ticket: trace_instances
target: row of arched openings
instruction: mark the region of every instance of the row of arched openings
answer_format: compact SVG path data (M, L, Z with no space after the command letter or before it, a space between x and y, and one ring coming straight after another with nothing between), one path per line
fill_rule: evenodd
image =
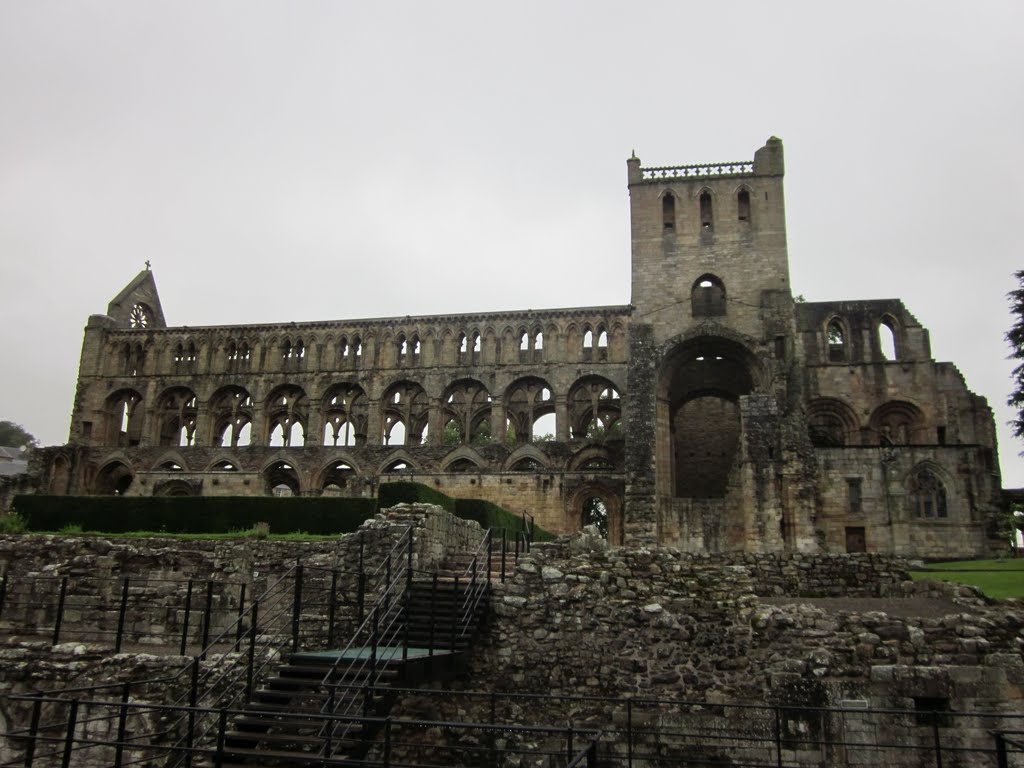
M479 380L462 379L449 386L441 399L439 420L432 422L433 405L421 384L405 379L389 386L379 404L383 428L375 440L369 435L369 398L358 384L338 384L327 391L320 406L322 432L315 437L314 444L333 446L395 445L418 445L428 442L430 423L440 423L443 433L435 442L448 445L499 442L514 444L553 439L558 432L555 401L549 384L539 377L526 377L510 384L503 398L501 415L495 412L492 396ZM187 387L172 387L159 396L152 416L156 419L155 445L193 446L200 443L233 448L262 443L271 446L296 447L310 443L311 410L305 391L295 384L276 387L262 406L262 424L256 426L257 410L250 394L242 386L232 385L217 390L202 414L195 393ZM570 439L601 439L621 433L621 393L604 377L590 376L575 382L567 396L568 435ZM141 395L133 390L118 390L107 401L107 428L103 444L129 446L141 444L144 409ZM199 438L197 433L202 417L208 421L208 437Z
M604 323L585 323L577 329L570 329L573 344L583 360L608 359L609 331ZM457 365L473 365L482 362L485 340L478 329L459 333L453 338L449 363ZM423 343L418 334L400 333L387 343L393 347L392 355L380 363L409 367L419 365L422 357ZM269 366L271 370L301 370L307 367L310 350L308 344L301 338L286 338L274 345L273 349L279 358L279 364ZM538 362L544 360L545 334L539 326L531 330L522 327L511 340L518 352L513 356L521 362ZM222 369L227 372L252 371L256 357L253 347L247 341L229 340L223 349ZM364 343L359 335L342 335L336 343L336 365L339 370L362 368ZM118 371L127 376L138 376L144 373L147 350L140 342L126 342L117 347L120 362ZM171 373L180 374L195 373L198 368L199 353L195 340L176 343L171 352ZM492 356L498 357L499 340L493 339ZM507 356L502 355L504 362L510 362Z
M846 322L838 316L834 316L827 322L825 334L827 349L827 358L829 362L838 363L856 362L851 351L849 341L849 335ZM884 360L893 361L900 359L900 350L901 346L899 324L891 315L884 315L875 326L875 331L879 352Z
M704 187L697 195L697 211L700 228L704 233L713 231L715 224L714 201L712 191ZM670 190L666 190L662 195L662 217L663 229L667 232L673 232L678 228L677 213L677 196ZM751 194L749 188L741 187L735 194L735 219L742 224L749 224L751 217Z
M278 459L260 470L266 495L351 495L353 483L367 478L350 460L333 459L314 476L312 489L305 486L295 465L287 459ZM512 459L506 464L496 469L487 465L480 457L457 456L442 467L441 471L449 474L492 472L496 471L533 472L548 470L543 454L535 454ZM123 495L132 484L135 472L123 461L115 460L107 463L97 474L94 484L94 492L111 495ZM385 464L374 468L374 474L412 473L421 470L414 459L399 456L390 458ZM606 456L589 454L569 466L572 471L592 472L610 470L614 466ZM231 474L243 470L234 459L222 458L199 471ZM180 459L163 459L150 470L174 473L189 471ZM179 494L185 486L166 486L177 487ZM590 523L599 523L595 517Z
M809 404L807 414L808 431L812 444L817 447L838 447L854 445L881 446L916 445L941 445L946 443L946 431L944 426L930 426L921 410L914 404L903 401L890 401L881 405L872 412L866 424L862 424L851 407L838 398L818 398Z

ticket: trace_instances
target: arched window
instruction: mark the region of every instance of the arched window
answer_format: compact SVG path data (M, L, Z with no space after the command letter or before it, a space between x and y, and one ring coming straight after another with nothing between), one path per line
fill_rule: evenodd
M897 327L895 321L890 316L884 316L880 322L878 328L879 340L880 348L883 358L890 361L898 360L899 351Z
M737 194L737 208L738 220L741 222L749 222L751 215L751 200L749 191L745 189L741 189Z
M693 317L701 317L720 316L726 314L725 293L724 283L716 277L709 274L701 277L694 283L691 293L692 313Z
M663 227L664 230L675 230L675 198L672 192L668 191L664 195L662 199Z
M846 353L845 337L842 325L838 319L833 319L828 323L826 331L828 348L828 358L830 362L845 362L847 358Z
M702 230L709 231L713 229L713 222L712 199L710 192L705 190L700 194L699 201L699 205L700 221Z
M583 527L594 526L599 534L602 538L608 538L608 509L603 499L599 496L591 496L584 500L582 511L581 522Z
M910 479L910 485L908 499L911 517L922 519L944 519L948 517L946 493L943 483L935 473L925 467L914 472Z

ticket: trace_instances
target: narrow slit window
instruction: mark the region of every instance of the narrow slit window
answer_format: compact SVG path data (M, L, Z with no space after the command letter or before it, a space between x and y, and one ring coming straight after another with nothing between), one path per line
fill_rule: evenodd
M738 220L742 222L750 222L750 193L746 190L739 190L737 197Z
M666 192L662 199L663 230L675 230L675 196L670 192Z
M712 199L709 192L705 191L701 193L699 200L699 206L701 226L705 230L711 230L713 227L713 220Z

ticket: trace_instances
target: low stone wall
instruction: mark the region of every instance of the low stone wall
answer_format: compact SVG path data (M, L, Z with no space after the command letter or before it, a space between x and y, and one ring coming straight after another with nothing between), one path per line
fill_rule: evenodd
M0 606L0 633L13 640L56 635L62 578L66 580L59 639L115 646L119 625L123 630L123 646L180 647L184 639L186 652L198 651L204 632L210 638L233 628L239 611L285 577L290 583L275 589L288 592L296 576L292 568L301 562L303 607L301 632L311 645L326 640L331 589L334 585L335 638L350 636L358 599L360 566L367 572L368 602L384 577L384 561L412 527L414 540L413 568L427 572L435 570L449 555L473 552L484 536L477 522L462 520L430 505L399 505L366 522L358 532L340 539L316 541L286 541L251 539L187 540L169 538L113 539L92 536L0 535L0 569L5 589ZM123 625L119 616L122 599L126 608ZM210 620L204 618L209 593ZM122 592L127 579L127 596Z
M702 702L700 706L652 704L642 718L657 727L703 722L701 718L772 734L774 705L801 709L785 713L786 727L796 733L838 736L828 729L853 728L862 719L878 740L907 738L905 715L882 727L866 717L832 721L815 708L852 705L913 710L932 707L1013 714L1024 714L1024 610L1018 601L992 602L972 588L934 582L901 581L901 561L869 556L745 556L730 559L693 556L670 550L590 550L596 543L581 537L538 546L520 562L514 580L494 587L491 620L471 659L471 674L455 688L611 698L619 701L502 702L498 716L528 724L621 722L625 712L623 698ZM991 728L1024 725L1021 716L1006 721L976 717L956 720L957 742L991 749ZM448 702L430 704L442 716L487 722L490 701L455 695ZM712 717L716 706L764 704L758 711L726 708ZM421 712L413 696L395 716ZM927 743L932 731L922 725L920 737ZM829 574L843 581L829 584Z
M314 592L326 595L333 570L337 570L336 644L344 644L355 628L354 593L360 560L369 574L383 575L382 563L413 527L413 567L430 573L449 557L473 553L484 534L478 523L455 518L437 506L402 504L367 521L357 533L335 540L310 542L261 540L106 539L88 536L0 536L0 570L4 575L7 602L0 619L7 636L0 651L0 733L28 726L31 704L8 695L47 690L56 696L65 688L132 681L132 702L143 707L129 725L137 733L158 732L176 717L144 706L180 701L189 679L186 671L194 656L178 656L183 617L184 596L189 578L197 582L191 634L199 632L206 581L229 587L218 592L213 635L221 622L235 618L239 594L231 589L245 582L250 599L300 561L304 566L303 609L300 621L304 647L324 647L326 603L317 603ZM63 633L81 638L82 626L93 635L55 645L46 640L54 611L35 610L12 614L18 604L38 594L39 583L56 584L62 576L69 579ZM112 653L111 624L117 616L96 610L101 601L116 605L124 578L134 585L129 639L161 653ZM78 718L89 718L92 739L114 738L116 708L83 704ZM229 665L230 690L237 690L245 669L228 644L223 658L212 652L203 665L203 670ZM111 750L93 749L76 757L76 764L95 766L112 765ZM47 702L41 720L58 728L67 718L66 703ZM17 739L0 739L0 762L22 757L25 744ZM269 636L260 634L259 652L267 656L266 670L273 668L277 652ZM142 750L125 756L141 765L160 757ZM35 639L25 638L32 623L47 631ZM78 597L86 598L88 607L74 603L72 585L79 585ZM120 690L90 696L118 700ZM186 652L197 655L200 647L194 637ZM290 627L290 603L282 615ZM172 675L173 681L146 684ZM376 588L372 575L367 589Z
M739 553L728 556L712 556L708 558L710 563L745 567L751 575L754 591L758 596L783 595L814 597L842 596L851 597L881 597L900 594L904 583L909 580L909 560L898 556L873 554L810 554L806 553L750 554Z

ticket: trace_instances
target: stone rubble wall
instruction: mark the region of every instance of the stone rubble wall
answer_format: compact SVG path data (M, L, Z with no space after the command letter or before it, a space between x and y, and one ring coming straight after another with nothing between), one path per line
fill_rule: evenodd
M773 704L801 708L784 714L784 726L795 735L790 757L814 765L836 759L798 742L797 736L839 740L864 729L878 742L933 738L928 722L907 729L906 717L832 716L816 711L821 707L859 706L913 710L921 701L943 700L950 709L1013 714L1009 720L987 717L958 718L951 733L960 745L991 748L991 728L1024 726L1024 607L1017 601L991 602L971 587L905 580L905 561L868 556L777 556L701 557L666 549L603 549L585 536L535 546L520 562L513 581L493 587L491 618L470 660L471 673L453 689L702 702L700 707L653 705L635 710L644 723L660 727L729 728L738 733L773 733ZM623 723L624 703L572 701L501 701L497 718L529 725ZM450 699L424 701L410 696L393 714L397 716L423 716L425 706L437 717L488 722L490 701L452 693ZM895 764L908 764L910 752L873 755ZM739 710L724 705L763 704L765 709ZM665 758L686 756L662 744Z
M61 576L69 578L60 636L77 641L114 644L124 578L130 579L124 641L146 646L179 645L184 631L189 578L194 582L188 628L189 647L200 642L208 581L214 583L210 635L214 637L235 624L244 585L247 605L286 575L295 563L303 563L304 633L310 637L326 636L327 601L334 569L337 573L336 637L350 635L355 628L350 621L358 594L358 572L361 561L369 576L367 605L384 577L383 564L389 553L398 557L396 548L410 525L414 531L413 569L432 572L451 554L471 553L479 546L484 532L477 523L450 516L437 506L402 504L366 522L355 534L334 540L290 541L251 539L185 541L171 538L113 539L92 536L0 535L0 568L6 591L0 617L0 633L16 636L48 635L55 624Z
M314 589L326 590L332 568L339 568L339 601L351 603L338 609L335 645L344 645L357 623L350 599L355 593L360 554L368 572L373 572L413 526L414 537L413 568L431 572L449 557L473 553L484 535L477 522L462 520L433 505L402 503L365 522L358 533L335 540L316 541L135 539L106 539L88 536L0 536L0 569L8 589L6 607L0 619L0 633L8 635L0 646L0 689L7 695L133 680L132 702L166 703L180 698L187 685L190 656L179 656L183 600L188 578L195 579L193 626L198 628L206 580L233 585L249 583L249 596L288 571L299 560L305 566L304 603ZM77 640L52 645L46 638L53 619L52 612L38 611L11 615L12 605L33 594L34 584L65 575L89 586L92 603L105 596L116 606L123 578L162 579L139 588L142 610L129 628L135 641L156 653L113 653L109 624L97 628L97 613L66 606L64 632ZM30 703L0 697L0 732L27 726L31 709ZM322 647L327 632L322 609L303 605L302 626L308 647ZM114 738L117 720L105 720L113 709L83 706L79 716L93 719L89 734L94 738ZM169 718L148 710L132 721L137 734L165 726ZM228 588L214 605L220 617L233 620L237 612L237 593ZM112 763L110 751L91 750L76 757L76 765L107 766ZM24 742L0 738L0 762L23 756ZM66 722L66 705L51 703L44 706L42 722ZM237 654L229 651L222 656L211 655L203 669L231 663L238 671ZM29 639L25 631L33 621L48 631ZM84 626L92 626L97 643L79 637ZM260 653L277 654L263 636ZM133 757L146 765L153 756L139 751ZM158 680L174 675L174 681L137 685L133 683ZM198 653L199 645L192 644L187 653ZM368 605L375 585L370 583ZM108 697L117 701L119 691Z

